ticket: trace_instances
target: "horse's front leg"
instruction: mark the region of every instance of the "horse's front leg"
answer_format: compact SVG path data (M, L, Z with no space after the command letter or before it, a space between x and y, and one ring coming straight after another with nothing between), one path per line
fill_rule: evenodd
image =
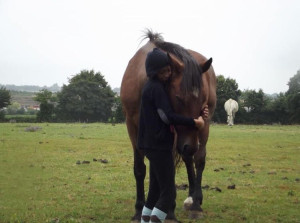
M209 125L207 124L203 130L199 133L199 147L198 151L194 154L194 160L196 172L194 187L194 192L192 198L193 203L192 204L190 208L190 218L196 219L204 217L203 216L203 211L201 207L203 201L202 186L202 175L205 168L206 160L206 146L208 138L209 132Z
M205 166L205 146L204 148L200 148L198 152L197 152L194 157L194 161L192 156L184 156L183 159L185 163L187 171L188 178L189 184L189 192L188 197L184 202L184 209L190 211L190 218L194 219L198 219L203 217L203 211L201 207L203 199L202 188L202 174L204 170ZM195 162L196 174L193 163L194 164Z
M144 181L146 173L146 167L144 163L144 155L135 148L134 151L134 174L136 181L136 197L135 210L135 214L132 218L132 223L136 223L140 222L141 218L142 210L145 203L145 202Z
M202 218L203 216L203 211L201 207L203 201L202 184L202 175L205 167L206 149L204 145L196 154L195 153L194 159L196 171L194 190L194 192L192 198L193 202L190 208L190 218L195 219Z
M195 172L193 162L193 156L191 156L183 155L182 158L185 164L188 177L189 186L189 190L187 199L184 202L184 209L186 210L190 210L190 208L193 203L193 197L192 199L195 189Z

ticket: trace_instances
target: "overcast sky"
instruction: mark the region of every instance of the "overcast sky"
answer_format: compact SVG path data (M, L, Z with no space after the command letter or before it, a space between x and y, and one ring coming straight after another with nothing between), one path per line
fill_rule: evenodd
M300 68L300 0L292 0L173 0L110 0L106 1L88 0L0 0L0 84L30 85L49 86L55 83L61 86L68 83L68 79L85 69L100 72L112 88L120 87L123 74L129 60L134 54L147 41L140 43L145 28L150 28L154 31L162 33L165 40L199 52L205 56L213 58L213 64L216 74L235 79L241 90L249 89L257 90L261 88L266 93L277 93L287 91L289 79L295 75Z

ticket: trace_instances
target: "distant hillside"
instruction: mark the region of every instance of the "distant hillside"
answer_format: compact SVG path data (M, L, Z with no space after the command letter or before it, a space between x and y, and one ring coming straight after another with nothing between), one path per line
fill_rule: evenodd
M20 86L12 85L1 85L0 83L0 87L4 87L8 90L10 90L12 98L12 102L16 102L23 106L27 107L32 106L38 105L40 104L32 99L35 97L35 93L36 93L43 89L46 89L52 92L58 92L62 89L56 84L55 84L49 87L45 86L43 87L32 85L24 85ZM120 94L120 88L115 88L114 87L113 92L117 93L118 97Z
M265 94L266 96L274 100L275 99L280 95L278 93L274 93L272 94Z
M115 88L111 90L116 93L117 93L118 96L120 96L120 88Z
M34 85L23 85L19 86L13 85L4 85L0 84L0 87L4 87L8 90L12 91L29 92L39 92L41 90L46 89L52 92L57 92L61 91L61 87L57 84L53 84L53 85L49 87L45 86L42 87ZM120 88L115 88L111 90L119 95L120 95Z
M12 97L12 102L16 102L20 104L23 107L29 107L39 105L39 102L33 100L34 96L35 98L35 93L33 92L19 91L15 91L11 90L10 92Z
M4 87L8 90L14 91L31 92L39 92L41 90L46 89L52 92L59 92L61 89L62 88L57 85L59 84L53 84L53 85L49 87L45 86L42 87L34 85L23 85L19 86L13 85L1 85L0 83L0 87Z

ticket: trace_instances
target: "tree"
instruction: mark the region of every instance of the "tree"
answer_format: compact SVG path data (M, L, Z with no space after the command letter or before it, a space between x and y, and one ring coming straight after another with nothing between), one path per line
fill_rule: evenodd
M240 98L240 106L242 111L242 121L248 123L260 124L271 123L272 121L272 117L270 112L270 108L271 100L267 95L265 95L262 89L259 89L258 93L254 90L245 90L242 94Z
M116 123L120 123L125 121L125 117L123 112L122 105L120 98L121 97L115 97L115 100L113 108L113 119Z
M16 102L12 102L11 104L7 106L7 111L6 109L7 114L12 115L13 115L17 114L18 110L22 108L21 107L20 103Z
M287 100L287 104L289 116L290 117L289 120L291 123L300 123L300 70L298 70L296 75L295 75L291 78L288 84L289 88L287 92L286 93Z
M4 120L5 114L3 110L1 109L8 107L11 103L11 96L10 91L6 90L6 88L2 87L0 89L0 120Z
M243 103L242 102L243 107L246 107L248 111L253 112L259 112L262 110L264 103L264 94L262 89L260 89L259 92L257 92L254 90L247 90L243 92L241 99L242 99Z
M227 118L226 117L226 113L224 109L224 105L227 100L231 98L237 101L238 101L239 96L241 95L241 91L238 89L238 85L235 80L230 78L226 78L222 75L218 75L217 78L217 91L216 89L217 95L217 102L215 112L213 119L214 121L219 122L226 122Z
M11 104L11 98L10 91L6 90L6 88L5 87L1 87L0 90L0 111L3 107L4 108Z
M270 107L269 108L271 119L273 123L279 123L286 124L289 122L288 113L287 102L287 98L284 93L280 93L276 98L276 99L271 102L273 103L270 103Z
M58 115L61 120L74 121L86 122L101 121L107 121L111 117L112 113L111 109L113 105L115 93L111 89L100 72L95 73L93 70L90 71L84 70L69 80L69 85L63 85L62 90L58 95Z
M48 89L44 89L39 91L34 98L35 101L40 102L40 110L37 114L37 120L40 121L46 121L48 122L53 120L54 110L54 104L56 100L56 98L51 91L47 90Z

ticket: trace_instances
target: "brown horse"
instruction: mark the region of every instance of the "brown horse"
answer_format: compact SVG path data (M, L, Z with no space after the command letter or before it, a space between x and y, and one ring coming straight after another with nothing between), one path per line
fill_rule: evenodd
M193 154L187 154L181 156L186 166L189 184L189 197L185 202L185 206L190 212L190 218L199 218L202 214L201 206L203 197L201 188L202 174L205 166L206 146L209 134L209 121L213 115L216 103L216 79L214 71L211 65L212 59L208 60L200 54L194 51L185 49L177 44L166 42L162 39L161 35L148 30L145 37L150 39L144 46L140 48L129 62L123 77L121 88L121 99L126 118L128 132L134 152L134 173L136 181L136 199L135 208L136 212L132 219L132 222L139 222L141 217L141 212L145 202L144 185L144 180L146 173L146 167L144 163L144 155L142 151L137 148L137 141L140 103L142 89L147 79L145 68L145 61L147 53L155 47L157 47L170 54L172 61L172 76L169 84L167 88L171 102L175 112L186 116L195 118L199 116L203 108L208 104L209 112L209 119L206 123L204 128L200 131L195 128L190 128L182 126L176 126L177 137L177 150L182 151L187 148L190 151L194 151ZM170 210L166 219L174 219L170 222L177 222L174 214L174 210Z

